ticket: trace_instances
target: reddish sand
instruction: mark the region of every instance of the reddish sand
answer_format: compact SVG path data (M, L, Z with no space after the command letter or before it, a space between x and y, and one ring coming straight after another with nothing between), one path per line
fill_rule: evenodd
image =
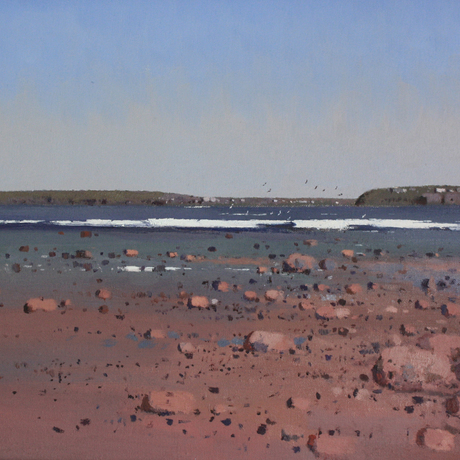
M420 349L420 338L427 333L432 337L459 335L459 318L446 314L443 305L456 300L448 289L439 289L432 283L425 290L407 278L408 270L439 279L457 263L425 259L400 265L398 261L351 261L341 257L332 271L311 270L316 280L300 289L297 281L287 284L291 274L256 274L261 260L218 259L215 266L245 264L259 283L242 286L220 271L220 279L231 288L220 292L197 280L193 294L209 298L209 308L186 306L193 293L165 287L164 292L146 296L139 287L116 275L74 290L56 283L54 301L71 300L53 311L25 312L23 308L31 293L39 298L46 289L39 285L22 290L2 285L0 390L0 459L160 459L298 459L460 459L460 421L453 402L447 412L446 402L458 393L458 381L447 388L433 376L429 386L412 391L397 391L391 387L393 376L386 374L386 384L376 376L374 367L384 348L406 346ZM251 290L257 294L257 301L244 299L244 292ZM448 350L452 366L456 366L455 350ZM403 379L413 380L408 362ZM378 283L368 287L369 277L378 277ZM267 290L279 290L279 299L272 296ZM427 308L416 308L418 299ZM98 299L97 290L106 294ZM268 258L262 262L270 268Z

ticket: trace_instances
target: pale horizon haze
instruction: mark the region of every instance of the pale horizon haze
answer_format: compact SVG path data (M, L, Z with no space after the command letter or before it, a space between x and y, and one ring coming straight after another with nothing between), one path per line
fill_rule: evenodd
M424 185L460 185L460 1L349 1L242 0L162 1L55 1L37 1L5 1L0 3L0 190L155 190L203 196L306 197L356 197L371 188Z

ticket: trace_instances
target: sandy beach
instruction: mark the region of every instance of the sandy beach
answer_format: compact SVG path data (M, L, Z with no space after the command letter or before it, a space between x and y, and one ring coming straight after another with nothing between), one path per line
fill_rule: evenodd
M0 367L0 457L6 459L132 459L155 458L188 459L277 459L281 458L360 459L455 459L460 456L458 387L460 372L457 363L460 348L457 257L437 246L437 241L423 253L415 254L410 241L396 247L393 240L377 247L349 235L324 232L320 234L236 232L169 232L137 234L93 230L82 232L75 230L7 233L2 240Z

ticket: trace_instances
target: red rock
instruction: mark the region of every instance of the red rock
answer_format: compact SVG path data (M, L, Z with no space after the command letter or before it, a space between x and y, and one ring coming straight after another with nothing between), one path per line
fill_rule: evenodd
M283 271L288 272L295 272L302 273L311 270L316 262L312 256L307 255L303 255L299 253L294 253L289 256L283 263Z
M372 370L374 381L382 386L391 386L392 389L402 391L430 391L440 393L452 393L453 384L457 384L456 367L452 365L453 357L451 352L459 347L460 337L440 335L429 340L433 350L427 350L412 346L396 346L384 349Z
M445 313L442 313L447 317L456 316L460 316L460 305L450 302L446 302L448 303L445 306Z
M316 246L318 245L318 241L314 239L308 239L303 241L303 244L311 247Z
M192 413L196 407L196 402L193 394L185 391L152 391L149 395L144 397L141 407L141 410L148 412L159 413L180 414L178 413L187 414Z
M256 292L252 291L246 291L243 296L245 300L252 301L258 300L257 299L258 297Z
M266 268L268 267L264 267L260 266L261 267L257 267L257 272L258 274L262 274L266 273L268 269Z
M181 342L178 346L179 351L182 353L194 353L196 350L195 346L192 343L188 342Z
M277 290L271 289L273 290L268 290L266 291L264 296L267 301L274 301L282 299L283 295L284 295L283 291Z
M110 291L106 289L100 289L96 291L95 295L99 298L105 300L111 299L112 295Z
M280 271L279 268L275 267L272 267L271 270L272 273L275 274L279 274Z
M176 258L178 255L178 253L176 252L167 251L167 253L166 253L169 258Z
M299 309L302 310L309 310L314 309L315 306L314 305L311 301L304 301L306 300L299 302Z
M80 237L83 238L87 238L92 236L92 232L90 231L81 231L80 233Z
M341 252L343 256L350 259L354 256L354 252L353 250L345 249L343 250L341 251L343 252Z
M196 256L192 255L186 255L184 259L187 262L192 262L196 260Z
M134 249L125 249L124 252L125 256L130 257L137 257L138 255L138 251Z
M429 428L423 428L417 432L416 439L416 443L421 446L425 446L433 450L443 452L447 452L452 450L455 446L455 435L445 430Z
M422 309L424 310L429 308L429 303L427 300L421 299L423 300L416 300L415 304L415 308L418 309Z
M275 332L259 331L253 331L247 336L243 345L244 349L250 351L260 351L264 352L271 351L287 351L295 346L294 342L283 334Z
M103 305L98 308L98 311L103 314L107 314L109 310L109 307L107 305Z
M217 286L217 290L221 292L228 292L229 290L229 286L228 282L222 281L220 281Z
M79 258L91 259L93 257L91 252L87 250L77 250L76 253L76 257Z
M354 295L359 293L362 292L362 287L358 284L352 284L345 287L348 294Z
M331 319L336 318L336 312L334 308L330 305L326 305L319 307L316 311L316 317L319 319Z
M30 298L24 306L24 313L31 313L37 310L52 311L57 309L57 303L54 299L34 298Z
M20 252L27 252L29 251L29 247L28 245L26 246L21 246L19 249Z
M452 397L447 399L445 403L447 413L452 414L456 414L460 411L459 401L456 395Z
M210 302L206 296L192 296L188 301L188 305L189 307L200 308L207 308L210 306Z

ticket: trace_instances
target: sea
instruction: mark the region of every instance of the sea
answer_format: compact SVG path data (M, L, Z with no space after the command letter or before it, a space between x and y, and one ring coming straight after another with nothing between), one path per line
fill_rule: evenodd
M289 282L295 285L314 284L320 271L312 271L311 275L278 273L272 280L270 269L261 279L257 277L257 263L282 268L284 260L292 253L309 254L318 261L328 258L335 259L338 264L343 263L342 250L353 250L358 261L378 260L391 262L396 269L405 269L405 262L419 260L417 271L405 276L418 287L428 275L423 272L424 260L430 258L451 263L460 260L460 206L382 207L239 207L97 206L22 206L0 206L0 282L2 295L14 291L24 296L53 296L64 286L78 285L81 289L94 290L99 280L150 292L175 292L182 289L197 293L220 278L236 285L248 286L255 282L264 284ZM138 257L126 257L126 249L138 250ZM80 257L81 251L90 251L90 258ZM190 262L186 256L195 257L198 263ZM460 287L455 280L455 291L460 294ZM369 272L369 281L378 281ZM448 273L450 283L455 275Z
M56 238L56 233L78 234L83 230L106 235L107 244L115 244L118 250L129 243L148 249L155 240L157 253L179 247L179 252L203 250L210 257L207 248L214 245L215 240L219 241L220 255L241 257L256 255L249 244L253 239L269 238L276 247L276 242L312 239L324 242L336 242L335 249L352 247L357 253L381 248L393 254L398 246L404 245L404 254L413 256L437 253L441 256L460 256L460 206L365 207L344 206L268 207L194 206L189 207L145 206L22 206L0 206L0 254L8 251L11 246L30 243L52 245ZM222 244L222 233L240 234L238 242ZM310 253L319 257L323 254L313 254L324 248L310 248ZM82 246L83 240L78 240L78 247ZM249 242L242 244L245 237ZM279 253L288 250L280 248ZM262 248L256 254L262 254Z

